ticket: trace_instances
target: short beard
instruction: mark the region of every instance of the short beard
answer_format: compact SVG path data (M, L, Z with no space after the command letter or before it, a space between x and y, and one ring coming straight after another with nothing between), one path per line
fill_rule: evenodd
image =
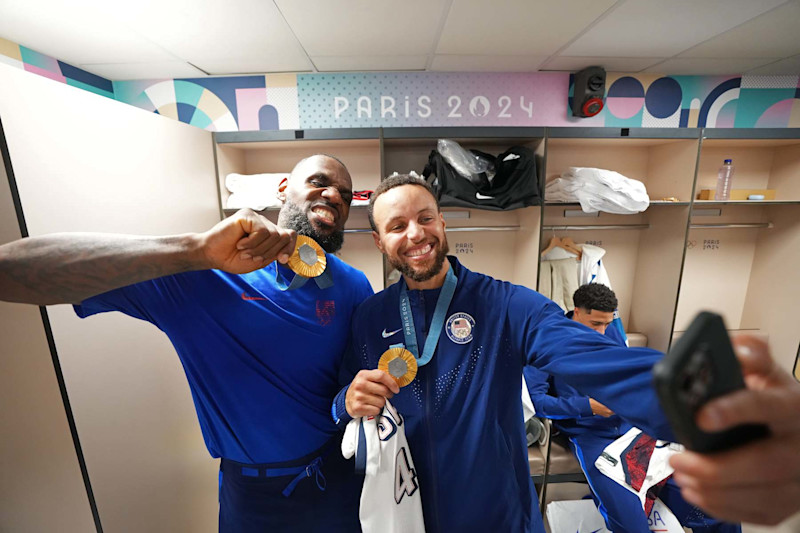
M449 250L448 242L444 240L440 249L434 259L433 265L427 270L421 272L414 270L409 264L399 262L387 257L389 263L405 277L417 282L422 282L427 281L434 277L440 273Z
M284 204L279 214L278 225L286 229L290 229L296 231L298 235L303 235L314 239L327 253L336 253L342 246L344 238L344 232L341 230L334 231L327 235L321 234L311 223L308 218L307 214L302 211L299 206L287 200Z

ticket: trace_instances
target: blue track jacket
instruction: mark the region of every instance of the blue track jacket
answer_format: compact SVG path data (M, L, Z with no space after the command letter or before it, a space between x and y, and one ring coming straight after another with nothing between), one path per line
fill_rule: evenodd
M453 256L448 258L459 280L435 354L428 364L419 368L416 379L391 399L393 404L406 420L406 434L416 467L427 533L446 532L544 532L528 465L519 386L525 362L561 378L652 435L669 440L675 440L651 385L650 369L663 354L647 348L622 348L586 327L566 318L557 304L530 289L497 280L464 268ZM375 369L382 353L394 344L403 342L398 283L367 299L355 312L352 324L352 346L343 366L343 383L349 383L360 369ZM423 347L440 289L408 291L419 345ZM334 418L342 425L350 419L344 408L345 387L332 405Z
M551 419L559 430L568 436L574 436L588 433L599 436L615 438L625 433L631 426L616 414L609 417L594 416L588 397L569 384L564 379L551 376L531 365L526 365L523 371L527 388L537 416ZM625 342L616 328L608 327L604 336L624 348ZM573 312L568 312L565 316L572 321Z

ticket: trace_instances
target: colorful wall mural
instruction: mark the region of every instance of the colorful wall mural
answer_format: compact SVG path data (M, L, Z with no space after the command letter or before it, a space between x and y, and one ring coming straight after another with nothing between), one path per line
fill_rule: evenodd
M9 41L0 39L0 62L211 131L236 131L368 127L463 126L563 126L684 128L688 127L769 128L800 127L800 76L668 76L653 74L607 73L605 108L593 118L574 118L568 105L572 94L571 74L556 72L520 73L456 73L434 72L282 74L271 75L125 81L111 81Z

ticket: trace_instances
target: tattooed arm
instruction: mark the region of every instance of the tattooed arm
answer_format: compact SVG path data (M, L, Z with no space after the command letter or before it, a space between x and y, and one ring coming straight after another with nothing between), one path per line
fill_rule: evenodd
M86 233L55 234L18 240L0 247L0 300L45 305L61 303L78 303L90 296L142 281L180 272L215 268L234 273L246 273L263 267L276 259L285 263L294 247L295 235L293 231L280 228L251 210L245 209L222 221L204 233L157 237Z

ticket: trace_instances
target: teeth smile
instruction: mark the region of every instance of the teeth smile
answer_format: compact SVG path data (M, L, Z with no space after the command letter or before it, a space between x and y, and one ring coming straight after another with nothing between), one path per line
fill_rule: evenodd
M415 257L427 254L432 248L432 244L429 244L425 246L424 247L409 251L406 254L406 256L411 257Z
M312 212L329 223L334 223L334 215L328 209L322 208L313 208Z

